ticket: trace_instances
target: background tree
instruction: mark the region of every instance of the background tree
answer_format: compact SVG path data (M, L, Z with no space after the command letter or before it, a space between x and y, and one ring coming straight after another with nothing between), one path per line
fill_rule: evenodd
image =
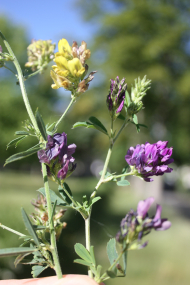
M148 91L148 95L144 99L144 103L146 110L146 116L142 111L139 115L140 122L145 123L149 128L147 132L143 131L144 135L140 133L140 139L142 143L147 140L154 142L159 139L164 140L170 140L169 144L174 147L174 158L177 163L189 163L190 159L189 145L190 143L190 130L189 126L190 114L189 110L190 102L190 53L189 49L190 45L189 9L190 5L188 1L152 1L124 0L92 1L82 0L77 2L83 13L86 20L97 25L97 30L94 40L93 52L97 71L101 68L104 78L96 89L97 98L99 93L107 95L109 84L109 79L118 76L125 77L128 84L129 90L134 81L134 78L141 77L146 74L148 78L152 80L152 88ZM106 97L100 95L97 101L98 106L102 106ZM119 143L124 147L127 138L124 134ZM98 113L102 112L102 108L98 108ZM117 157L113 159L117 162ZM102 100L101 105L98 101Z

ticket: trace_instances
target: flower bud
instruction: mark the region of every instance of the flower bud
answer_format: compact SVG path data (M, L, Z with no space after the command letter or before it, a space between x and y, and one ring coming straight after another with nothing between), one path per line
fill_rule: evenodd
M28 56L28 62L24 65L27 67L32 67L30 68L34 71L45 67L49 62L53 60L54 56L55 45L54 43L53 45L51 40L37 40L39 41L32 40L32 43L28 46L27 50Z
M150 197L145 200L139 201L136 213L132 210L128 213L124 219L122 219L120 226L120 231L117 233L116 238L117 241L122 244L125 242L130 250L135 249L140 249L145 247L148 243L149 242L142 243L142 238L146 235L150 233L152 229L155 229L156 231L160 230L164 230L168 229L171 225L171 221L170 223L167 219L161 219L161 206L157 205L156 213L154 217L150 218L148 214L148 211L150 207L153 203L154 201L154 197Z
M107 105L110 112L111 117L114 119L119 115L123 108L124 104L125 96L125 92L127 88L127 84L125 82L125 78L123 78L120 82L118 75L115 80L111 79L110 81L111 81L109 93L107 97Z

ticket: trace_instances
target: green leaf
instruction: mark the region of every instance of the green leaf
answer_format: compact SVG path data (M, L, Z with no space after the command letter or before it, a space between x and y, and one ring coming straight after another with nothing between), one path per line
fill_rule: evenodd
M40 242L34 229L33 226L30 221L24 209L22 207L21 209L22 215L24 222L25 225L27 230L28 230L29 234L33 237L35 243L39 246L40 246Z
M130 105L131 101L128 91L126 89L125 94L125 101L124 102L127 107Z
M118 257L118 255L116 249L116 242L115 238L112 238L112 240L111 238L107 244L107 254L111 265L113 264ZM117 274L117 269L115 265L112 271L115 273L113 274ZM112 278L114 277L109 276Z
M80 243L76 243L74 247L75 248L75 252L84 260L92 264L93 262L92 258L91 258L90 254L86 248L81 244Z
M47 135L45 125L41 115L40 114L37 108L35 115L37 124L41 134L45 141L47 141Z
M136 114L133 114L133 121L137 126L138 122L138 118Z
M7 144L7 149L11 146L15 144L17 145L15 147L18 145L19 141L24 140L22 139L26 138L26 136L22 136L17 138L16 138Z
M117 182L117 185L120 186L129 186L130 184L131 183L127 180L121 180Z
M149 127L143 124L137 124L142 127L148 128Z
M94 126L90 123L85 121L83 122L78 122L73 125L73 128L82 127L90 128L94 128Z
M97 280L100 278L101 274L102 267L103 266L99 265L98 264L96 272L96 276Z
M146 125L142 124L136 124L135 123L131 121L132 124L135 124L137 130L137 132L140 132L140 127L143 127L148 128Z
M95 265L96 267L96 262L94 252L94 246L91 246L90 249L90 255L92 259L94 267Z
M27 247L19 247L17 248L12 248L0 249L0 257L13 256L21 254L30 253L34 252L36 250L35 248Z
M29 135L29 132L23 131L16 131L15 134L18 135Z
M33 278L34 278L38 277L40 273L42 273L48 266L34 265L32 268L32 273L31 271Z
M94 123L85 121L83 122L78 122L73 125L73 128L81 127L92 128L100 131L107 135L108 135L106 128L105 128L101 122L97 119L101 125L101 126ZM90 118L94 118L96 117L92 117Z
M77 263L90 267L91 265L91 263L86 261L82 259L75 259L74 262Z
M41 149L43 149L39 146L34 148L29 149L26 151L15 154L9 157L5 162L4 166L15 161L20 160L24 158L34 154L40 150Z
M106 134L108 134L107 131L107 129L105 127L96 117L92 116L89 118L89 120L92 124L93 122L93 124L96 128L97 129L101 131Z
M63 187L59 186L58 189L59 192L62 197L67 205L72 206L72 202L71 200L65 192L64 189L68 192L71 197L73 197L72 193L70 189L70 188L66 182L64 182L63 185Z
M125 120L125 116L124 116L120 113L117 117L118 119Z
M116 278L117 276L118 275L114 272L112 271L108 271L108 269L106 272L109 277L112 278Z
M51 203L54 204L56 200L57 202L57 206L65 206L67 205L63 199L62 199L58 196L57 196L53 190L49 189L50 193ZM46 197L45 188L43 187L37 190L37 191L41 193L44 197Z
M26 252L28 253L21 254L18 256L17 257L14 262L15 267L27 256L31 254L31 252Z
M100 196L96 196L98 197L94 197L91 201L90 199L90 205L89 206L93 205L94 203L101 199L101 197Z

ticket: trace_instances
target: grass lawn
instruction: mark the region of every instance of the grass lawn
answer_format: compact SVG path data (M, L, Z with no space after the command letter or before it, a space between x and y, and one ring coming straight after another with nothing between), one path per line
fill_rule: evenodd
M123 278L109 280L106 284L114 285L118 284L122 285L126 284L135 285L170 285L190 285L190 221L182 217L175 208L165 204L163 207L163 215L169 218L172 223L172 227L168 231L162 232L153 232L144 240L149 240L148 246L142 250L129 252L128 259L127 276ZM92 242L95 247L95 252L98 262L103 264L105 268L109 266L107 259L105 248L110 235L114 236L117 232L120 219L125 216L126 212L132 207L136 207L139 199L130 187L117 187L110 183L107 187L103 186L100 192L102 199L94 205L94 214L92 214ZM24 227L22 223L20 208L23 206L29 215L33 211L33 207L30 203L32 198L36 198L37 194L36 190L42 186L42 179L40 175L19 174L12 172L0 172L0 223L19 231L25 233ZM61 238L60 243L65 243L64 248L62 251L63 256L71 253L76 258L73 250L73 246L76 242L80 242L84 244L84 227L83 222L77 213L72 211L68 211L65 216L68 225ZM74 178L69 178L68 183L73 191L74 196L81 197L86 192L90 194L97 180L93 178L85 178L83 183L82 179ZM21 266L16 270L12 264L12 258L0 258L0 277L3 279L18 276L22 278L21 274L26 269ZM15 247L19 245L20 241L15 235L0 228L0 248L11 247ZM76 273L71 260L70 267L65 267L64 263L68 256L61 257L63 273ZM85 273L85 269L82 265L78 265L77 270ZM51 183L51 189L55 189Z

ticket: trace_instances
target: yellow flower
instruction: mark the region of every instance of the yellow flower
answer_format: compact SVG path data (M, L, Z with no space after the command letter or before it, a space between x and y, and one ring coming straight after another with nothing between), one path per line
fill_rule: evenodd
M72 88L72 83L66 78L57 74L53 71L51 70L50 74L54 82L55 83L50 86L54 89L57 89L61 87L62 87L69 90L70 88L71 86Z
M60 51L55 54L56 57L61 56L62 56L68 59L72 59L72 50L69 44L66 39L61 39L58 44L58 50Z
M68 66L71 73L74 77L81 77L85 71L85 67L83 67L79 59L77 58L73 58L73 59L68 61Z
M68 62L65 57L61 56L57 57L54 59L54 61L57 65L56 67L55 65L53 66L52 67L57 74L58 69L61 73L59 74L63 76L68 76L70 72L69 69Z
M58 66L52 66L52 67L56 73L62 76L66 77L70 75L71 75L74 77L80 77L85 71L85 67L83 67L79 59L77 58L73 58L72 60L68 60L68 62L65 57L61 56L57 57L54 60L57 65Z

